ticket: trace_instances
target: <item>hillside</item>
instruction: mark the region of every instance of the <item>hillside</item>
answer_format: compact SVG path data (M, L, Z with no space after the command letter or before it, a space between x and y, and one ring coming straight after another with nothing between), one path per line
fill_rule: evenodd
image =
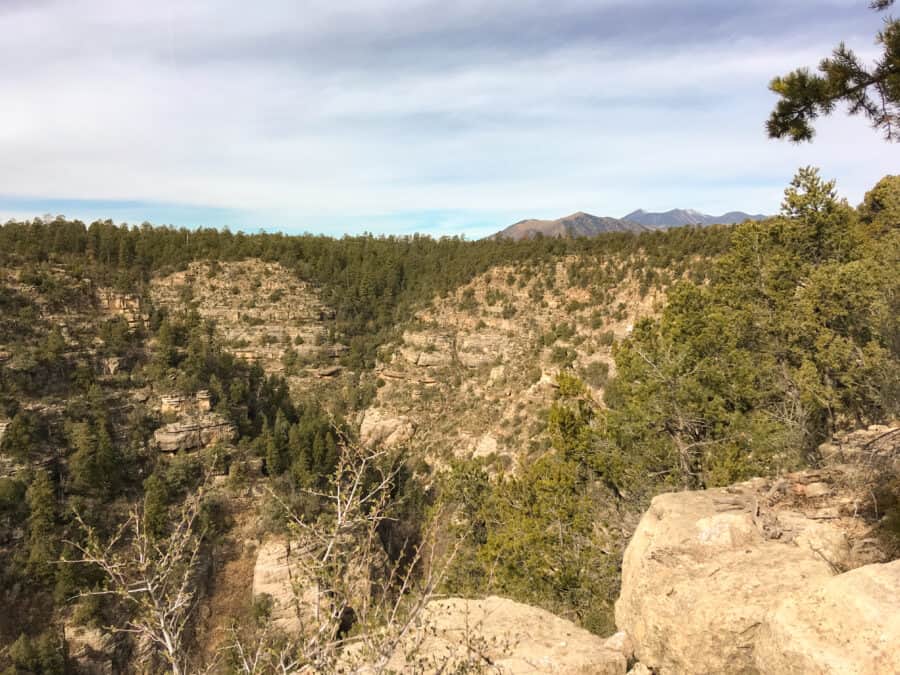
M603 233L620 232L639 232L692 225L708 226L718 224L728 225L740 223L750 220L763 220L765 216L748 214L738 211L729 212L720 216L712 216L688 209L675 209L665 212L654 213L638 209L620 219L609 217L600 217L585 213L579 212L554 220L527 219L516 223L493 235L492 238L519 240L532 239L539 236L557 238L593 237Z

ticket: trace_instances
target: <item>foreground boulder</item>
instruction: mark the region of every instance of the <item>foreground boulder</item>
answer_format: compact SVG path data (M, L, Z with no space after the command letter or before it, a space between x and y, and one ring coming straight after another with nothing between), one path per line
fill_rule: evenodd
M420 628L410 636L410 642L393 657L387 668L396 672L471 672L465 668L484 668L505 674L528 673L542 673L592 675L624 675L627 669L626 658L622 652L608 645L605 640L547 611L495 596L478 600L452 598L432 601L426 606L420 619Z
M627 631L634 641L637 660L661 673L722 672L753 672L755 636L768 610L788 594L829 579L833 574L830 564L810 548L764 537L749 511L720 511L718 501L750 496L749 490L731 493L721 490L660 495L655 498L634 534L624 556L621 593L616 605L616 622L619 629Z
M900 560L887 564L870 565L833 577L806 593L787 597L775 608L768 613L760 628L755 653L757 667L761 673L789 673L875 675L882 673L900 673Z
M772 480L758 479L723 488L656 496L640 522L624 554L620 597L616 604L616 624L632 638L637 660L657 673L869 673L900 672L900 612L896 611L900 588L900 562L879 564L894 557L892 543L873 535L891 502L891 492L882 484L895 476L900 456L900 428L872 427L839 437L820 451L826 461L824 468L797 472Z

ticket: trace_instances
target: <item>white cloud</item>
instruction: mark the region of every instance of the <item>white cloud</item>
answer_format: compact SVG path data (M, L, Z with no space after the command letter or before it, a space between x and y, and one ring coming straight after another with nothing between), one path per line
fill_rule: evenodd
M818 164L855 202L878 177L892 170L896 151L858 119L835 118L822 123L816 144L799 146L765 140L762 125L774 100L765 88L770 77L802 64L814 64L838 39L866 35L869 53L878 17L849 2L834 2L794 29L784 19L809 14L809 3L750 2L729 14L716 2L680 15L666 2L461 3L452 8L429 2L312 3L299 10L297 3L158 3L138 9L130 3L79 0L71 2L26 4L0 15L8 37L0 47L0 84L6 101L0 111L0 193L13 196L161 201L245 210L263 223L332 228L337 220L439 209L498 217L559 215L579 209L619 216L634 208L694 207L710 211L776 209L782 188L798 165ZM447 228L465 228L460 220L444 218ZM846 22L851 7L860 20Z

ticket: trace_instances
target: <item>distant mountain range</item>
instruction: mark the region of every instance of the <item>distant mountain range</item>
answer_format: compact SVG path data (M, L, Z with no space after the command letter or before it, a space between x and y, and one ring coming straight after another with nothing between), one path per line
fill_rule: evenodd
M623 217L623 220L637 223L655 229L692 225L733 224L751 220L763 220L766 216L759 214L749 214L739 211L732 211L719 216L713 216L690 209L675 209L664 212L649 212L639 209Z
M729 212L721 216L711 216L694 210L676 209L665 212L648 212L639 209L621 218L601 217L582 212L578 212L555 220L528 219L516 223L495 234L492 238L529 239L541 235L547 237L589 237L608 232L640 232L689 225L731 224L743 222L747 220L760 220L767 217L759 214L753 215L737 211Z
M600 217L582 212L578 212L558 219L551 220L528 219L516 223L495 234L494 238L529 239L541 235L548 237L589 237L606 232L615 232L642 231L653 229L633 222L609 217Z

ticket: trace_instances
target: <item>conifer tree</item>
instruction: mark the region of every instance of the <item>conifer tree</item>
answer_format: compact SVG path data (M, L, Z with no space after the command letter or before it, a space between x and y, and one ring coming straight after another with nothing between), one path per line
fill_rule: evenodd
M28 489L26 497L29 509L28 524L28 567L30 572L44 579L51 578L53 571L51 563L56 559L57 553L56 518L57 514L54 487L49 475L46 471L39 469Z
M868 118L874 128L880 130L888 141L900 139L900 51L900 21L889 18L876 39L884 50L872 67L867 67L852 50L842 43L833 52L831 56L822 60L818 67L819 73L813 73L807 68L800 68L786 75L774 78L770 84L770 89L781 97L766 124L769 136L773 138L788 138L794 142L811 141L814 135L813 123L821 116L830 115L840 103L846 104L851 115L861 114ZM873 0L871 8L881 11L891 6L895 0Z

